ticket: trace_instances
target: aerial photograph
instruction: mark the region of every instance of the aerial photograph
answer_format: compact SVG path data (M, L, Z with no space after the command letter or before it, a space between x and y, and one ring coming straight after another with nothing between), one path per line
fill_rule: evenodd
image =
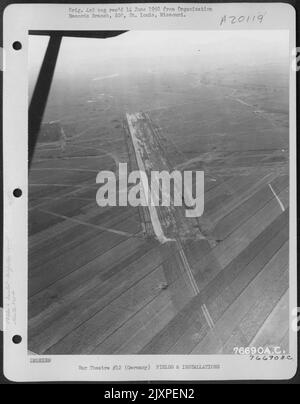
M131 354L234 355L239 347L280 347L282 352L289 353L289 33L284 30L239 30L233 31L156 30L150 31L29 31L28 68L29 134L28 229L28 354L47 355L127 355ZM169 203L149 204L129 203L134 191L137 198L151 181L152 172L176 173L170 180ZM106 174L115 189L105 189L103 178ZM160 182L158 200L162 201L166 191ZM142 173L140 181L133 182L134 173ZM104 203L109 193L114 203Z

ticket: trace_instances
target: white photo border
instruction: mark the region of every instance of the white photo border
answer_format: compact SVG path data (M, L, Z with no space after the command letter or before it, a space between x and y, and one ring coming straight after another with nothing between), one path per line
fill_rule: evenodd
M291 63L295 41L295 10L289 3L167 3L168 6L190 7L199 5L211 7L214 11L207 13L191 13L185 18L108 19L99 20L73 19L68 18L69 7L88 7L88 4L14 4L7 7L4 14L4 42L5 62L3 98L4 200L4 232L3 236L4 272L3 282L4 302L4 374L11 381L91 381L188 380L265 380L272 379L285 380L293 377L297 369L297 333L290 328L290 353L293 361L250 361L249 356L229 355L55 355L42 355L41 358L49 358L51 362L33 363L27 349L28 322L27 320L28 278L28 147L28 32L32 30L184 30L281 30L289 30ZM297 255L296 164L296 73L291 67L290 72L290 254L290 323L292 328L292 313L297 304ZM263 24L242 22L241 24L220 26L222 15L255 15L259 13L266 15ZM96 371L81 371L78 366L114 366L119 364L133 366L150 366L149 370ZM182 364L220 365L220 369L182 370ZM157 370L156 365L166 365L170 364L179 365L180 369ZM16 52L11 45L16 41L22 42L22 49ZM19 345L12 342L14 335L22 335L22 341ZM23 193L20 198L14 198L13 191L19 187ZM164 4L147 3L147 6L156 6ZM105 4L106 9L111 5Z

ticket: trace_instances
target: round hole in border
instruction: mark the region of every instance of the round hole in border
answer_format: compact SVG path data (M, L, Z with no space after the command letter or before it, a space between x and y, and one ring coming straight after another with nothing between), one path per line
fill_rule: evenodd
M22 196L22 190L18 188L14 189L13 193L14 197L18 198Z
M22 45L21 42L17 41L15 41L12 46L13 46L13 49L17 51L22 49Z
M22 341L22 337L19 335L14 335L12 339L13 343L16 344L20 344Z

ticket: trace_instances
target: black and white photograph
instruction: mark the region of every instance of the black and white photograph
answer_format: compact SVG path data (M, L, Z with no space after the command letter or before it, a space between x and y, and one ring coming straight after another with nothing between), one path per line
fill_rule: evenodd
M29 350L38 354L233 354L236 347L277 347L289 353L288 264L289 206L289 75L288 33L284 31L221 32L181 31L131 31L100 34L91 32L91 38L61 37L59 33L31 33L29 41L30 94L41 96L39 86L47 85L40 64L47 63L46 68L55 61L45 59L57 46L57 60L47 104L31 155L29 177ZM133 170L145 171L150 184L152 171L169 173L159 184L175 191L169 202L153 206L131 206L130 190L143 185L143 179L135 182L128 178ZM190 217L185 214L185 202L176 204L175 197L186 198L182 176L188 171L194 176L189 190L191 202L205 205ZM29 123L40 118L35 110L30 108ZM200 185L196 172L204 172L204 187ZM111 172L115 179L101 177L101 172ZM37 99L37 109L43 103Z
M20 246L8 237L6 243L6 318L13 333L21 336L16 348L25 350L32 377L37 379L39 366L60 368L62 378L70 367L69 377L143 380L157 371L156 379L226 377L246 378L247 374L267 379L273 375L291 376L296 365L294 321L296 316L295 203L295 124L294 73L291 66L292 14L289 6L246 8L214 6L156 4L151 5L120 7L106 5L74 7L41 6L28 20L21 49L14 43L13 55L21 55L24 78L20 103L27 104L21 119L29 138L16 145L26 162L17 169L26 182L7 180L8 188L12 185L14 199L6 204L26 211L23 235L26 248L26 271L16 284L11 252ZM7 221L8 235L22 215L11 212ZM10 128L18 125L18 118L9 114ZM22 305L22 328L17 329L18 314ZM190 18L192 24L174 24ZM26 293L18 299L20 284ZM41 22L33 22L33 16L41 15ZM11 140L7 140L6 150L10 151ZM197 17L207 25L196 24ZM61 25L66 18L69 26Z

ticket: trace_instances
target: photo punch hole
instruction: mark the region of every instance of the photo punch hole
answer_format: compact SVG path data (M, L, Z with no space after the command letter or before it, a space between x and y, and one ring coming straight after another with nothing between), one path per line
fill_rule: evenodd
M22 195L22 190L20 188L16 188L15 190L14 188L13 194L15 198L20 198Z
M14 50L18 51L22 49L22 43L18 41L13 42L13 46L12 44Z
M22 337L19 335L14 335L12 339L13 343L16 344L20 344L22 341Z

